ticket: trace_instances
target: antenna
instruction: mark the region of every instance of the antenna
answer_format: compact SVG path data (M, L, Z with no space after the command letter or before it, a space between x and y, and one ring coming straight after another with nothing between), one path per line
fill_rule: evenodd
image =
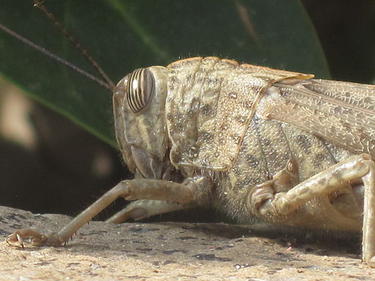
M82 48L78 41L73 38L66 30L61 23L58 22L52 13L49 12L43 4L44 0L34 0L34 6L38 7L43 10L54 23L64 35L74 46L79 49L81 53L99 73L103 80L97 77L84 70L72 63L64 59L45 48L40 46L27 38L21 35L0 23L0 30L1 30L22 42L27 45L33 48L47 56L52 59L68 67L84 76L89 79L94 81L104 88L108 89L112 92L115 86L95 60L89 55L86 49Z
M63 35L72 45L74 47L80 51L80 52L99 74L107 83L110 87L112 89L116 86L113 82L99 65L90 55L87 50L88 49L83 48L79 41L74 38L66 29L62 23L58 21L58 20L54 15L53 13L48 10L44 4L45 0L33 0L34 4L34 7L36 7L40 9L54 24L57 28Z
M88 78L96 82L100 85L112 91L113 90L112 86L107 83L104 81L85 71L75 65L64 59L51 52L45 48L42 47L12 30L6 27L0 23L0 29L27 45L35 49L49 57L54 60L70 68Z

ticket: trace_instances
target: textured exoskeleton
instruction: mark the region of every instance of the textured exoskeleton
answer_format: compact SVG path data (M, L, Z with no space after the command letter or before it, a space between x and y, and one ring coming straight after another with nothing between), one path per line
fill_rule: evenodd
M8 242L22 243L22 239L31 237L35 245L62 245L84 224L118 197L136 201L108 220L118 223L130 218L139 219L162 213L202 205L220 209L240 222L249 222L256 218L272 223L313 228L352 231L361 231L363 225L363 259L367 262L372 262L375 255L374 185L375 127L375 86L352 83L313 79L313 75L309 75L261 67L213 57L196 57L175 62L166 67L155 66L136 70L123 78L117 85L113 98L116 135L124 159L129 168L135 175L135 179L121 182L95 202L58 233L48 236L29 230L19 230L8 237Z

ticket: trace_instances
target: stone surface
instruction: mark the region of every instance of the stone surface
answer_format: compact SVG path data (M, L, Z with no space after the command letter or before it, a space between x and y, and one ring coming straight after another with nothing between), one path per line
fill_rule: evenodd
M243 226L220 223L183 223L179 222L169 223L165 222L155 223L127 223L119 225L108 224L103 222L93 222L79 230L78 234L67 246L58 248L37 247L28 247L23 250L18 248L8 246L5 242L0 242L0 280L183 280L336 280L375 280L375 271L360 262L360 245L358 237L353 238L343 237L338 238L323 234L287 233L262 225ZM0 207L0 233L3 239L14 230L21 228L45 229L49 231L55 231L69 221L70 217L59 215L37 215L26 211L4 207Z

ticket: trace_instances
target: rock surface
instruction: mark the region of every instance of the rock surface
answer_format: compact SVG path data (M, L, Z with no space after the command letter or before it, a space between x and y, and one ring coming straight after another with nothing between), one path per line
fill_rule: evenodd
M323 235L316 237L311 234L283 234L279 231L263 225L242 226L219 223L141 223L128 223L117 225L100 222L93 222L81 229L76 237L67 246L58 248L37 247L27 247L23 249L8 246L5 242L0 242L0 280L155 280L289 280L375 280L375 271L360 262L359 239L343 237L339 238ZM0 233L3 239L14 230L21 228L33 228L55 231L69 221L70 217L59 215L40 215L21 210L4 207L0 207Z

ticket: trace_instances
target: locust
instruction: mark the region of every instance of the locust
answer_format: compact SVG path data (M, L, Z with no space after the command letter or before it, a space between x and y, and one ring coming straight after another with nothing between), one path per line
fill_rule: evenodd
M85 224L115 200L121 197L132 202L106 221L113 223L121 223L131 219L137 220L168 212L202 206L219 209L240 223L252 222L255 218L267 223L312 229L362 232L362 260L371 265L375 264L375 85L317 79L312 75L240 63L232 60L215 57L193 57L173 62L167 66L152 66L137 69L128 74L113 87L113 109L116 137L124 162L134 175L134 179L122 181L112 188L58 232L48 235L29 229L17 230L6 238L8 244L24 246L23 241L29 238L35 246L62 246Z

